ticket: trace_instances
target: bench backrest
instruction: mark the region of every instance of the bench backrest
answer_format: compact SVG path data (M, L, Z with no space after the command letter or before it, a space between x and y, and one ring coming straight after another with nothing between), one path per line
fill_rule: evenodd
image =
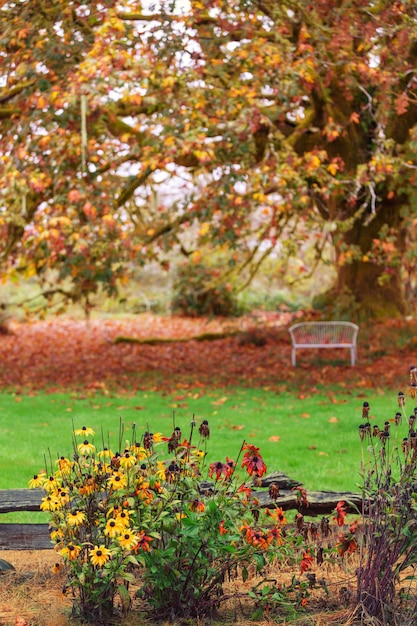
M356 324L349 322L327 321L321 322L303 322L293 325L289 329L293 345L298 345L302 344L309 345L346 345L356 345L356 340L359 328Z

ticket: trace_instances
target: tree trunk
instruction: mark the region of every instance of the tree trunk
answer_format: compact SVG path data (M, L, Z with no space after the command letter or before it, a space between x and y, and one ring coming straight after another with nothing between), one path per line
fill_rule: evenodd
M381 228L386 227L394 229L391 233L395 232L395 240L392 250L399 260L404 247L404 234L401 228L400 199L392 201L387 201L376 208L375 214L368 219L363 216L355 220L351 228L345 232L334 232L334 240L336 255L337 281L332 293L327 295L333 299L338 298L339 304L345 302L351 316L360 320L369 319L384 319L404 316L407 312L407 304L405 299L401 273L401 263L384 263L372 257L372 249L375 245L375 240L381 240L381 244L376 244L379 252L386 240L382 241ZM352 250L352 255L346 254L348 250ZM333 303L327 298L329 304Z

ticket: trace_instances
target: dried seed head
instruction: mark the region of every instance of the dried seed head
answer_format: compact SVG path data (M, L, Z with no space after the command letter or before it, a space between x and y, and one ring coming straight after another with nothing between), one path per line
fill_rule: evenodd
M277 499L279 495L279 488L278 484L274 483L272 483L269 488L269 495L272 500L277 500Z
M396 412L395 417L395 425L398 426L402 423L401 422L402 414L400 412Z
M390 436L389 431L383 430L385 431L381 431L379 437L380 435L381 442L382 442L384 446L388 440Z
M362 417L365 419L367 419L369 415L370 407L369 403L366 400L363 404L362 413Z
M405 399L404 392L400 391L399 393L398 391L398 405L400 408L404 407L405 403Z
M199 428L199 433L202 438L206 438L208 439L210 435L210 431L207 420L204 420L201 424Z
M365 438L366 434L366 428L364 424L360 424L359 427L359 433L360 439L362 442Z

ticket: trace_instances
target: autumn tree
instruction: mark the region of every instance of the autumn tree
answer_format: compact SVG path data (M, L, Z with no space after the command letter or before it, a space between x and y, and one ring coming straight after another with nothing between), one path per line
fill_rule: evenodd
M417 116L415 78L417 48L415 3L371 0L220 0L160 3L149 8L136 1L28 0L4 3L0 13L2 37L0 107L0 129L2 196L0 204L0 251L3 270L58 278L73 299L87 298L101 284L111 293L130 266L156 257L165 263L167 250L179 249L191 262L200 260L206 249L229 250L226 273L242 271L250 278L270 252L296 256L308 238L315 237L315 254L318 261L328 240L333 243L338 277L332 297L350 293L350 308L368 316L399 315L407 310L402 273L413 264L412 239L415 210L413 189L416 169Z

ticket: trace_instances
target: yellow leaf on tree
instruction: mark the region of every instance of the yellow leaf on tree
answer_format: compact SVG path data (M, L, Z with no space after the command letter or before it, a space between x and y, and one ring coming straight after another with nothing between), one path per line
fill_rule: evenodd
M203 256L201 251L199 250L197 250L193 252L191 256L191 260L194 264L198 264L201 261L202 257Z

